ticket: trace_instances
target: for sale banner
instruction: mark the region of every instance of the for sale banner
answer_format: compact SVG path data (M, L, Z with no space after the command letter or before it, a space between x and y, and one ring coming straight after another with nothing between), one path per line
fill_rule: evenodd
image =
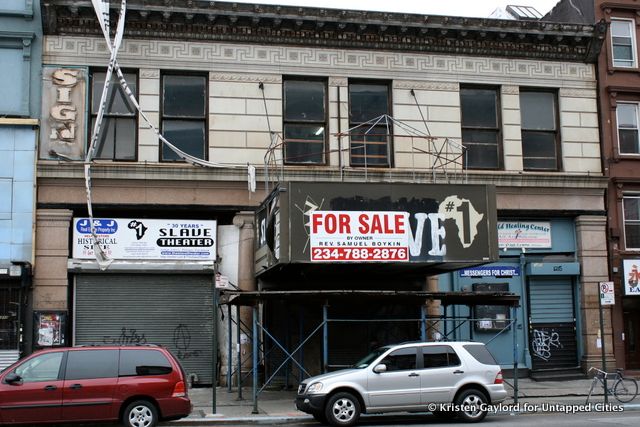
M409 216L408 212L344 211L316 211L311 214L310 233L311 261L374 261L378 262L391 261L409 261Z
M170 260L205 260L214 261L216 257L216 221L206 220L175 220L105 218L94 218L94 225L99 242L105 255L116 260L139 259ZM76 218L74 222L73 237L73 257L77 259L95 259L94 241L91 235L90 219L86 218Z

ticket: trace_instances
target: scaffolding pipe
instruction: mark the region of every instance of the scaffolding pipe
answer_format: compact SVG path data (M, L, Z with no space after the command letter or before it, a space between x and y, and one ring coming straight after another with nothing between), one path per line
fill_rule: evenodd
M252 356L253 378L252 390L253 392L253 409L252 414L258 414L258 393L257 389L258 377L258 306L254 304L253 309L253 323Z
M425 342L427 337L426 336L426 306L422 304L421 309L421 341Z
M232 308L229 304L227 307L228 327L227 331L228 335L228 343L227 366L227 389L228 393L232 393L232 358L233 354L232 343L232 320L231 316L232 312Z
M243 400L242 391L242 363L241 340L241 326L242 324L240 314L240 305L236 306L237 328L236 334L237 342L237 373L238 395L238 400Z
M328 368L328 304L325 300L323 307L323 349L322 347L323 355L323 373L326 373Z
M513 334L512 332L513 340L513 354L514 360L513 358L514 366L514 403L517 404L518 402L518 354L517 347L518 349L517 338L517 313L518 307L512 307L513 315Z

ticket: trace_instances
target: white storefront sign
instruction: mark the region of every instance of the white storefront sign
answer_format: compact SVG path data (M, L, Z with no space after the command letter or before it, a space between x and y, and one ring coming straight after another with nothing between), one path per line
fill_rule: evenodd
M316 211L311 214L310 221L310 235L311 261L341 261L345 262L356 261L409 261L409 235L410 231L409 216L408 212L362 211Z
M624 275L622 283L624 290L624 295L636 295L640 296L640 273L637 271L640 266L640 259L627 259L623 261L623 267Z
M550 222L529 221L498 221L498 244L499 248L548 248L552 247L551 236L551 226Z
M116 260L191 260L210 261L215 261L217 240L216 233L216 221L208 220L174 220L106 218L94 218L94 223L99 241L105 254L109 257ZM73 226L73 259L95 259L89 219L85 218L75 218Z

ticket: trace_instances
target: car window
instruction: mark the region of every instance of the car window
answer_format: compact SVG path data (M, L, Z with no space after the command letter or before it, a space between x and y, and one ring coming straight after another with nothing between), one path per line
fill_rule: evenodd
M499 365L496 361L485 345L479 344L470 344L466 345L463 345L463 347L474 359L480 363L487 365Z
M381 355L389 349L389 347L380 347L372 351L366 356L357 362L353 367L360 369L365 368L368 366Z
M52 353L46 353L35 357L27 361L15 369L14 372L21 377L23 383L58 380L64 352L54 352Z
M384 358L382 360L380 363L385 364L387 368L387 372L394 371L407 370L411 370L416 368L416 347L410 347L408 348L403 348L396 350L392 352Z
M95 379L93 378L112 378L117 376L118 350L78 350L76 351L70 351L67 360L67 365L65 377L66 380Z
M423 361L423 368L433 368L453 366L459 366L461 362L458 356L450 346L442 345L436 346L428 346L422 347Z
M148 349L146 350L121 350L119 374L121 376L152 375L162 375L172 373L172 366L170 362L161 351Z

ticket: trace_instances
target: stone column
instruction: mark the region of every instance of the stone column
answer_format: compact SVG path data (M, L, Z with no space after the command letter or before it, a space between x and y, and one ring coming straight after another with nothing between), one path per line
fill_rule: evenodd
M70 256L69 244L69 236L73 214L71 210L57 209L37 209L36 214L36 235L33 292L33 310L68 310L68 284L67 261Z
M73 211L62 209L37 209L36 214L36 226L34 250L35 256L32 288L31 303L27 310L25 326L25 337L26 351L30 352L34 349L35 341L33 335L33 311L58 310L68 310L68 285L67 262L70 252L68 244ZM66 342L71 343L69 336Z
M239 236L238 259L238 282L237 286L243 291L256 291L256 283L254 271L254 266L255 216L254 212L239 212L233 219L233 224L240 229ZM252 369L252 348L251 341L247 340L243 340L241 344L241 351L243 359L242 370L243 374ZM241 320L243 324L242 336L246 337L250 337L253 319L252 311L252 307L241 307L240 314Z
M581 273L579 287L581 310L579 314L581 321L581 329L583 352L581 363L582 367L585 371L591 366L601 366L601 349L596 345L600 330L599 315L599 282L608 280L608 274L606 236L606 216L578 216L576 220L577 256L581 266ZM603 310L604 322L604 340L606 353L607 367L612 368L616 366L613 350L611 319L611 308L606 306Z
M438 337L436 333L440 331L441 322L437 320L427 321L426 326L427 330L426 337L427 341L435 341ZM441 305L440 301L428 300L426 303L427 316L437 319L440 314ZM426 284L426 292L439 292L439 283L438 276L428 276Z

